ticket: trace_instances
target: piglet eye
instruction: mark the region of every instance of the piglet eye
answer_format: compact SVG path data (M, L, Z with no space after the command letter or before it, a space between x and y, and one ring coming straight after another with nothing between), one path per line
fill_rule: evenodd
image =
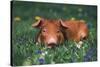
M44 29L43 28L43 32L46 32L48 30Z

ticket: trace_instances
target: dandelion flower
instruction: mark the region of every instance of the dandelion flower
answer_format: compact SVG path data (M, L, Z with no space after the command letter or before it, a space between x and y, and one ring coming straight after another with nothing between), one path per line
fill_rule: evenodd
M42 18L38 16L35 17L36 20L40 20Z
M75 20L74 16L73 18L72 16L71 20Z
M14 19L14 21L21 21L21 18L18 16L17 15Z

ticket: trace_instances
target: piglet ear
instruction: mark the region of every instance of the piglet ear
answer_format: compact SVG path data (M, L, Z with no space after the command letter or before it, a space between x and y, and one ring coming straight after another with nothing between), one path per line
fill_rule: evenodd
M44 22L44 19L42 18L40 19L36 22L32 24L32 27L35 28L41 28Z
M64 21L63 22L60 18L59 20L59 24L60 22L61 27L66 28L68 28Z

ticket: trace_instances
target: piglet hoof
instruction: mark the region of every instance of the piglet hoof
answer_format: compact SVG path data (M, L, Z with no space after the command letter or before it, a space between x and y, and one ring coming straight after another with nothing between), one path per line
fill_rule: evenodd
M80 49L83 43L81 40L79 43L76 43L76 47Z

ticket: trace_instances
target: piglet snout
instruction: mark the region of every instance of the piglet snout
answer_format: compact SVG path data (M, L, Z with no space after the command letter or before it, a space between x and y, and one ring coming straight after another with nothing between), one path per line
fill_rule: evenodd
M47 41L48 46L50 44L55 44L53 45L57 44L57 43L56 39L52 38L49 38L48 43Z

